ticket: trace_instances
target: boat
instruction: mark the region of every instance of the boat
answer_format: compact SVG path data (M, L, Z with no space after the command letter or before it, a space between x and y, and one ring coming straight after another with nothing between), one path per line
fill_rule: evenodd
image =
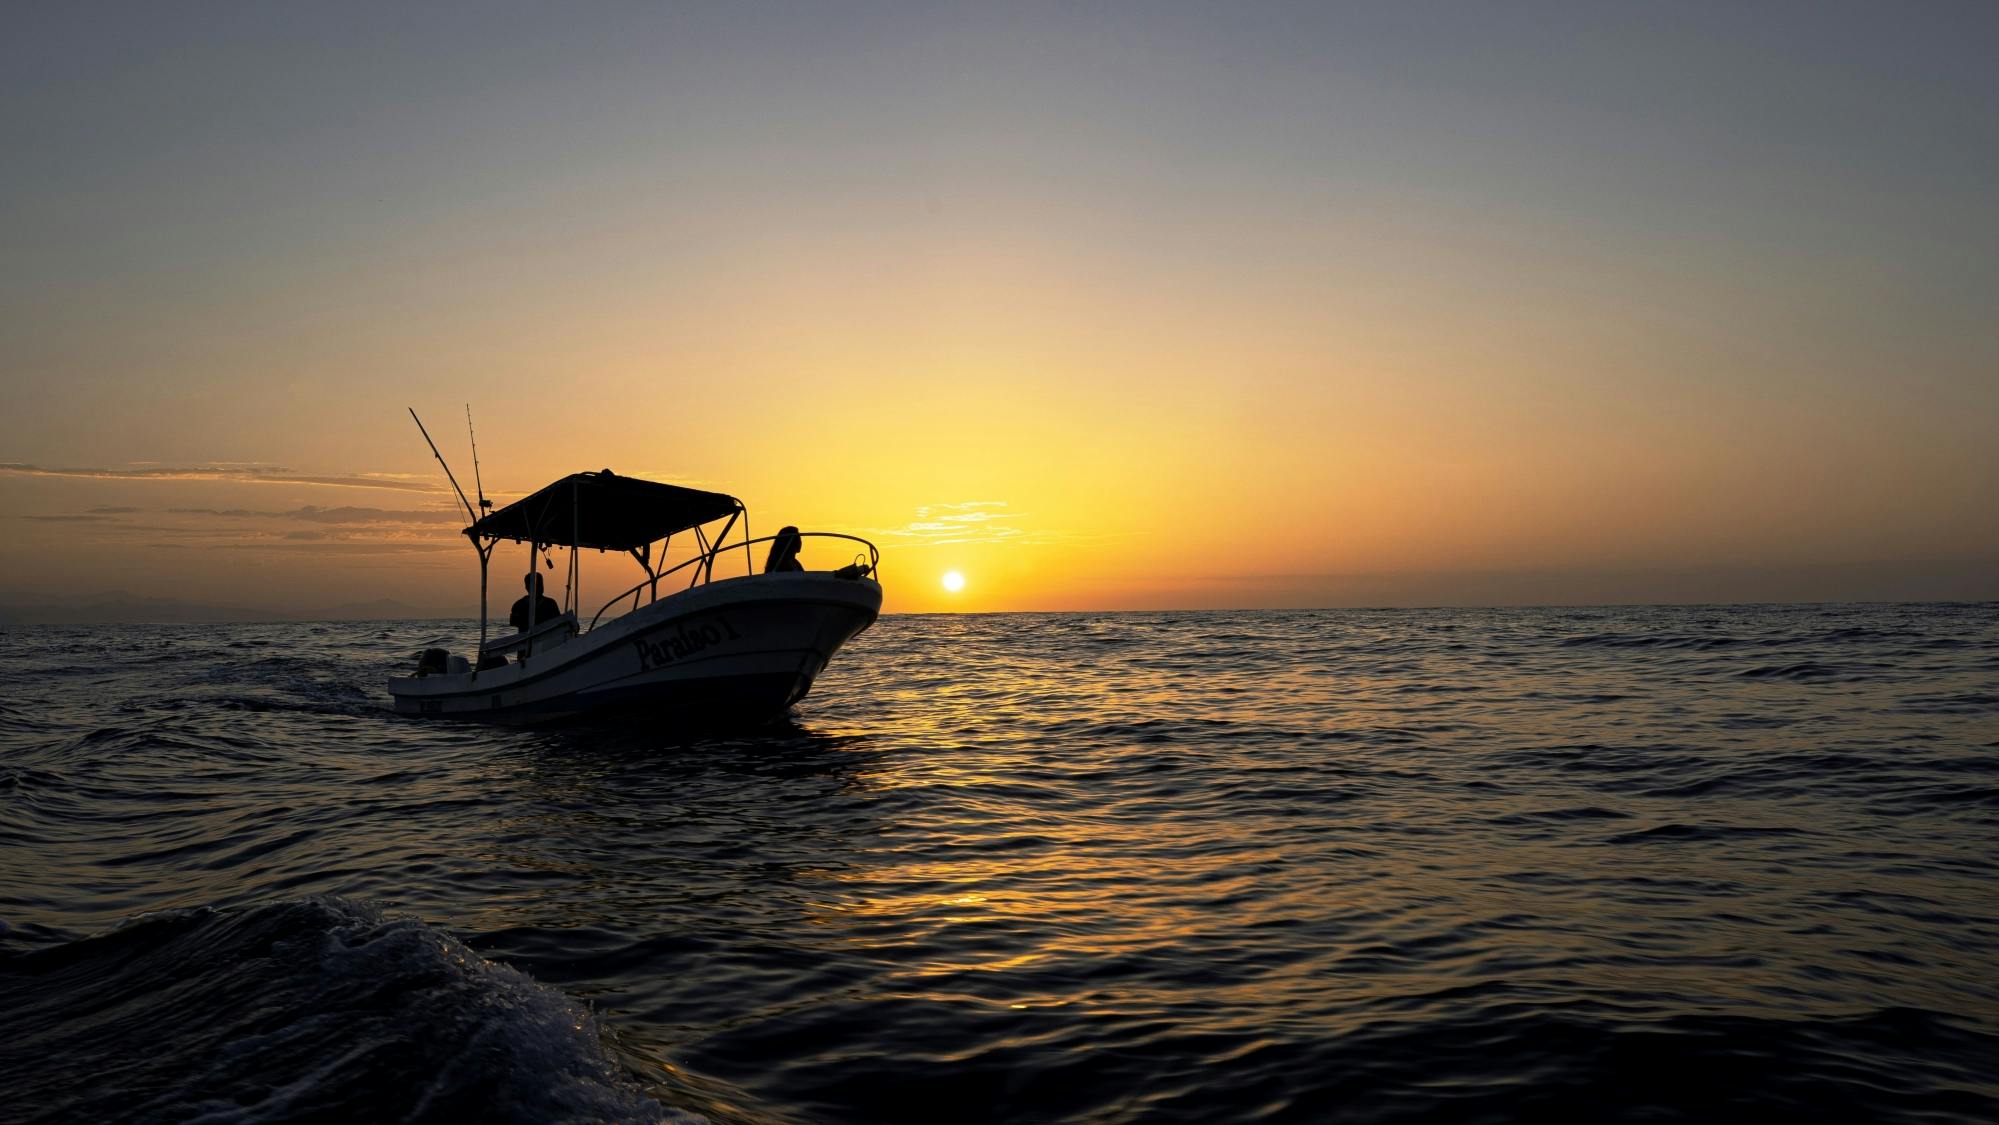
M747 507L732 496L603 471L573 473L495 511L481 493L478 514L452 479L472 521L463 531L479 554L481 637L475 657L427 649L413 674L388 680L396 712L412 716L528 723L619 713L668 724L757 723L779 717L806 695L839 649L877 620L882 600L878 549L859 536L785 528L773 535L751 539ZM563 598L544 620L531 593L524 628L489 638L488 589L493 551L502 542L528 545L530 574L539 563L553 573L557 549L569 549ZM580 551L629 553L643 575L582 619ZM842 564L828 569L806 570L798 557L807 544L834 546ZM692 533L692 556L667 568L667 549L674 538Z

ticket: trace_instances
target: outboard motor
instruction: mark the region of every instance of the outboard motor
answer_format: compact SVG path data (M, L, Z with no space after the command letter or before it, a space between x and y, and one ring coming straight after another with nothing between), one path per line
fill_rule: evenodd
M449 653L443 648L432 647L426 649L419 655L416 673L417 677L446 674L449 664Z

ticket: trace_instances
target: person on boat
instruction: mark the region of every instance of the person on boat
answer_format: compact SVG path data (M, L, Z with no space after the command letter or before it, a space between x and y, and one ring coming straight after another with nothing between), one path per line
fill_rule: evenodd
M560 615L562 611L558 603L543 594L543 579L538 572L530 571L523 580L527 594L515 602L510 612L509 623L518 632L527 631L531 625L540 625Z
M796 526L785 526L774 536L766 564L765 573L803 571L803 566L797 557L802 545L802 537Z

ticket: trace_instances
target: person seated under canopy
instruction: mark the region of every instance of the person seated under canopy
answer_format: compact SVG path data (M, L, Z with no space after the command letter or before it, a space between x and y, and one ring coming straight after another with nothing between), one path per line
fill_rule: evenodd
M525 632L533 625L540 625L562 614L559 604L543 594L543 579L538 572L530 571L523 581L528 593L513 604L508 623L518 632Z

